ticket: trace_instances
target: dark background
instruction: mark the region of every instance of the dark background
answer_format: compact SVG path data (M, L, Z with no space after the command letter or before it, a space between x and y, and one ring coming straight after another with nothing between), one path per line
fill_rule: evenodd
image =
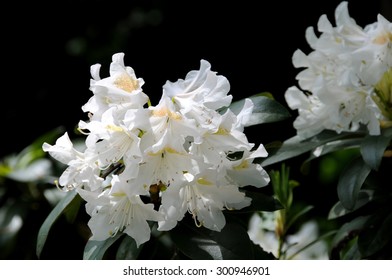
M137 76L145 80L144 91L156 105L161 95L163 86L167 80L174 81L184 78L189 71L199 69L200 58L211 62L212 70L227 77L231 85L230 94L237 100L265 91L271 92L285 107L284 94L286 89L296 83L295 77L299 70L294 68L291 61L293 52L299 47L307 54L310 50L305 39L305 31L308 26L316 27L320 16L325 13L334 25L334 10L341 1L336 0L320 1L185 1L135 1L73 0L44 2L29 1L25 3L14 1L8 3L8 7L1 10L2 82L0 107L1 137L0 159L6 155L18 152L44 133L61 126L71 134L79 120L88 120L81 108L91 96L89 89L91 64L102 63L101 78L107 77L112 55L117 52L125 52L125 64L134 68ZM339 158L326 158L304 171L300 166L305 157L298 157L287 162L292 168L293 178L300 181L301 187L294 192L297 201L316 206L313 215L325 218L330 208L336 201L336 177L330 176L348 162ZM57 223L49 240L43 258L80 258L84 242L68 225ZM362 26L375 22L379 12L392 21L392 0L349 0L349 13ZM292 118L282 122L251 127L246 130L250 142L266 144L276 140L284 140L296 135L292 125L296 112L292 112ZM42 210L30 222L34 241L36 232L50 210ZM22 254L15 252L12 258L35 258L34 253ZM21 247L30 247L34 250L31 240L22 238ZM80 210L83 219L87 219L85 212ZM80 243L70 245L72 239Z
M52 1L47 3L36 1L23 2L11 1L7 9L2 9L2 72L3 82L0 112L1 126L1 144L0 157L20 150L29 144L38 136L58 126L72 131L79 121L88 119L81 109L92 94L89 90L90 66L96 63L102 63L101 78L107 77L112 55L117 52L125 52L125 64L134 68L137 76L145 80L144 90L152 99L153 105L159 100L163 85L167 80L174 81L185 76L188 71L198 69L200 59L207 59L212 65L212 70L227 77L231 85L231 93L236 100L264 91L270 92L285 105L283 97L285 90L295 83L295 76L299 71L292 66L291 57L296 48L300 48L308 54L309 48L305 39L305 31L308 26L316 26L319 17L325 13L334 24L334 11L340 0L318 1L155 1L103 1L74 1ZM375 22L378 13L382 12L387 18L391 18L391 0L361 1L350 0L349 5L350 15L362 26ZM291 120L287 122L249 129L248 133L251 141L265 143L273 140L286 139L294 134Z

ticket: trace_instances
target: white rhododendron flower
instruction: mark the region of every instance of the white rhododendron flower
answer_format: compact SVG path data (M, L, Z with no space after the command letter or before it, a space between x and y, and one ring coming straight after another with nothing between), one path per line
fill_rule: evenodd
M379 96L385 94L377 89L377 84L382 83L386 73L392 69L392 24L379 14L376 22L363 28L357 25L354 19L349 16L347 2L343 2L335 9L335 26L327 19L326 15L321 15L317 26L321 36L317 37L311 26L306 31L306 39L313 51L306 55L300 50L295 51L293 58L293 65L298 68L304 68L297 76L299 88L294 86L289 88L285 95L286 101L291 109L298 110L298 116L294 123L298 135L304 138L311 137L325 129L334 130L339 133L343 131L354 131L365 125L370 135L379 135L384 123L391 123L391 106L392 98L383 98ZM383 108L385 107L390 108L387 113Z
M86 189L95 190L99 188L103 180L99 175L100 171L94 163L93 159L93 155L91 155L77 151L74 147L67 133L64 134L64 135L57 139L56 144L53 146L45 142L42 147L44 151L49 153L53 158L64 164L68 165L67 169L63 173L60 177L58 183L68 189L80 188L84 185Z
M91 113L93 120L99 120L104 112L111 107L115 107L115 113L118 114L118 118L122 118L124 113L129 109L136 108L142 108L148 100L148 96L142 92L142 87L144 84L144 80L140 78L137 78L132 68L124 65L124 53L118 53L113 55L112 62L110 66L110 77L101 79L99 73L101 65L100 64L96 64L91 67L91 74L93 78L90 83L90 89L93 93L93 95L87 103L82 107L83 111Z
M119 191L115 192L108 189L102 192L88 192L82 189L78 191L81 197L87 201L86 208L87 212L91 217L88 225L92 231L92 235L91 239L100 241L116 235L119 232L124 232L135 239L137 246L149 240L150 236L150 228L147 221L159 221L161 218L161 214L154 210L152 204L144 204L140 197L136 195L132 196L128 196L123 192Z
M124 53L113 54L109 77L101 79L99 75L100 64L91 67L92 78L90 89L94 95L82 108L88 115L88 121L79 121L79 131L86 135L84 152L75 149L67 134L59 138L54 146L44 142L43 149L56 159L68 166L61 176L58 184L67 190L75 189L86 202L86 209L91 218L88 224L91 230L93 240L104 240L123 232L133 238L138 246L150 239L149 221L158 222L158 230L165 231L172 229L188 213L192 216L197 226L219 231L226 225L224 210L240 209L250 205L251 201L240 188L247 186L262 187L270 183L268 174L254 159L268 156L263 145L250 144L244 132L244 124L250 119L254 105L250 99L245 100L242 110L235 115L229 108L233 97L228 94L230 85L226 78L211 70L211 64L201 59L199 70L190 71L183 80L164 84L161 99L156 106L151 105L148 96L141 90L145 80L136 77L134 70L124 64ZM226 108L224 114L218 110Z

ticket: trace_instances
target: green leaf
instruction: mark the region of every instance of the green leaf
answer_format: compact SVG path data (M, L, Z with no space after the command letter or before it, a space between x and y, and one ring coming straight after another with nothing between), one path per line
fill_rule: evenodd
M138 248L135 241L131 236L125 235L118 248L116 255L116 259L123 260L136 260L138 257L143 247L143 243Z
M230 259L234 260L245 259L255 259L255 252L252 241L250 240L246 229L238 224L238 223L227 221L221 232L213 231L202 227L198 228L193 222L193 220L189 221L182 220L170 233L172 239L175 244L182 253L191 259L200 260L221 260Z
M338 218L351 213L358 209L359 209L365 205L372 200L374 191L369 190L360 190L354 207L350 210L346 209L339 200L331 209L328 216L328 219L333 219Z
M345 223L338 231L334 237L331 243L331 259L340 259L340 255L344 250L347 245L356 237L363 228L370 216L359 216L349 222Z
M289 111L282 105L278 102L272 98L268 97L267 98L268 94L258 94L247 98L253 101L254 107L252 113L249 120L245 124L245 126L250 126L264 123L268 123L280 121L291 117ZM245 103L245 99L243 99L232 103L229 108L233 113L237 115L242 109ZM225 109L221 112L224 113Z
M362 144L360 148L361 153L364 160L373 170L378 170L380 164L384 153L389 144L392 139L392 132L391 134L392 128L383 132L383 134L376 136L371 136L369 135L364 138Z
M89 239L84 249L83 258L85 260L102 260L106 252L123 234L119 233L121 234L116 234L115 236L102 241L93 240Z
M392 213L389 213L389 215L385 215L384 213L379 213L370 217L367 221L363 229L358 238L358 246L361 253L365 258L370 257L374 254L383 249L388 242L390 242L391 235L392 229Z
M352 138L354 139L348 138L350 139L343 139L326 143L326 144L319 146L315 149L312 151L310 157L305 161L308 162L319 157L336 152L338 152L352 148L355 148L360 147L362 139L360 138Z
M79 212L80 207L82 204L83 200L78 194L70 203L67 208L64 212L65 217L69 223L73 223L76 219Z
M290 168L286 167L284 163L281 163L281 171L271 170L270 174L271 182L273 189L275 195L277 199L288 212L292 204L293 198L293 188L299 185L299 183L293 180L289 180L290 174Z
M355 237L347 246L347 250L344 250L346 251L341 253L343 253L341 257L341 259L346 260L360 260L362 257L358 247L358 243L357 239L359 238Z
M63 197L47 217L44 222L41 226L38 233L37 242L36 253L38 257L40 257L42 250L44 246L50 230L52 226L56 221L65 211L69 210L72 205L73 200L77 199L78 195L76 191L69 191L66 196Z
M265 145L269 155L266 159L258 159L256 162L260 163L263 167L283 161L300 155L315 149L315 148L320 147L328 143L333 142L338 140L358 138L362 138L363 137L362 133L350 132L344 132L339 134L333 131L328 130L324 130L324 131L313 137L306 139L302 139L297 136L295 136L284 141L283 143L279 144L274 143L269 145Z
M283 209L282 205L277 199L272 196L267 195L262 193L253 191L245 190L246 196L252 198L251 205L249 206L239 210L235 210L235 213L244 213L262 211L268 211L270 212L278 210Z
M371 168L364 162L362 158L355 158L351 164L347 166L340 175L337 187L337 191L339 199L344 207L349 210L353 210L355 206L358 196L360 189L371 170Z

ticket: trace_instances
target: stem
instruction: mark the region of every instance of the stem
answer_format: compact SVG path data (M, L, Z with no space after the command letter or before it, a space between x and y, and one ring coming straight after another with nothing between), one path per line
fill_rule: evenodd
M278 251L277 253L278 259L282 259L284 254L283 253L283 246L285 242L287 229L286 226L286 210L284 209L280 210L279 210L276 222L277 222L276 228L276 232L275 232L278 237Z

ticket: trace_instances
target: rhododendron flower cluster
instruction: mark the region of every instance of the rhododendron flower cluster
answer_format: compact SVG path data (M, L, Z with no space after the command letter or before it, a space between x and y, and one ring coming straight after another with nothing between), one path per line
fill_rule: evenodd
M175 82L167 82L163 87L162 97L156 106L151 105L149 98L143 91L144 80L136 76L132 68L124 65L124 53L113 54L109 77L100 79L100 64L92 65L90 89L94 95L82 108L88 115L88 121L79 121L78 129L86 135L84 151L77 150L66 132L54 145L43 143L43 150L67 166L57 183L66 190L76 190L86 202L86 209L91 218L88 224L92 232L92 240L104 240L123 232L134 238L138 246L150 239L150 227L148 221L158 222L158 231L169 231L189 212L197 225L219 232L225 225L224 209L240 209L250 205L251 201L240 188L246 186L262 187L268 184L269 176L259 164L253 163L254 158L266 157L267 153L263 145L250 144L244 132L244 125L252 113L253 102L246 98L242 110L236 115L229 108L233 97L229 95L230 85L226 78L213 72L209 63L201 59L200 69L189 72L186 77Z
M285 95L286 100L291 109L297 109L299 114L294 124L298 134L304 138L313 136L325 129L333 130L339 133L343 131L355 131L361 126L366 126L370 135L379 135L381 128L391 126L392 120L392 24L379 14L376 22L370 24L363 28L356 24L355 20L349 16L347 2L341 2L335 10L336 27L332 25L325 15L321 16L318 23L319 38L311 26L306 31L306 39L313 51L307 55L300 50L295 51L293 58L293 65L298 68L305 68L296 76L300 89L295 86L289 88Z

